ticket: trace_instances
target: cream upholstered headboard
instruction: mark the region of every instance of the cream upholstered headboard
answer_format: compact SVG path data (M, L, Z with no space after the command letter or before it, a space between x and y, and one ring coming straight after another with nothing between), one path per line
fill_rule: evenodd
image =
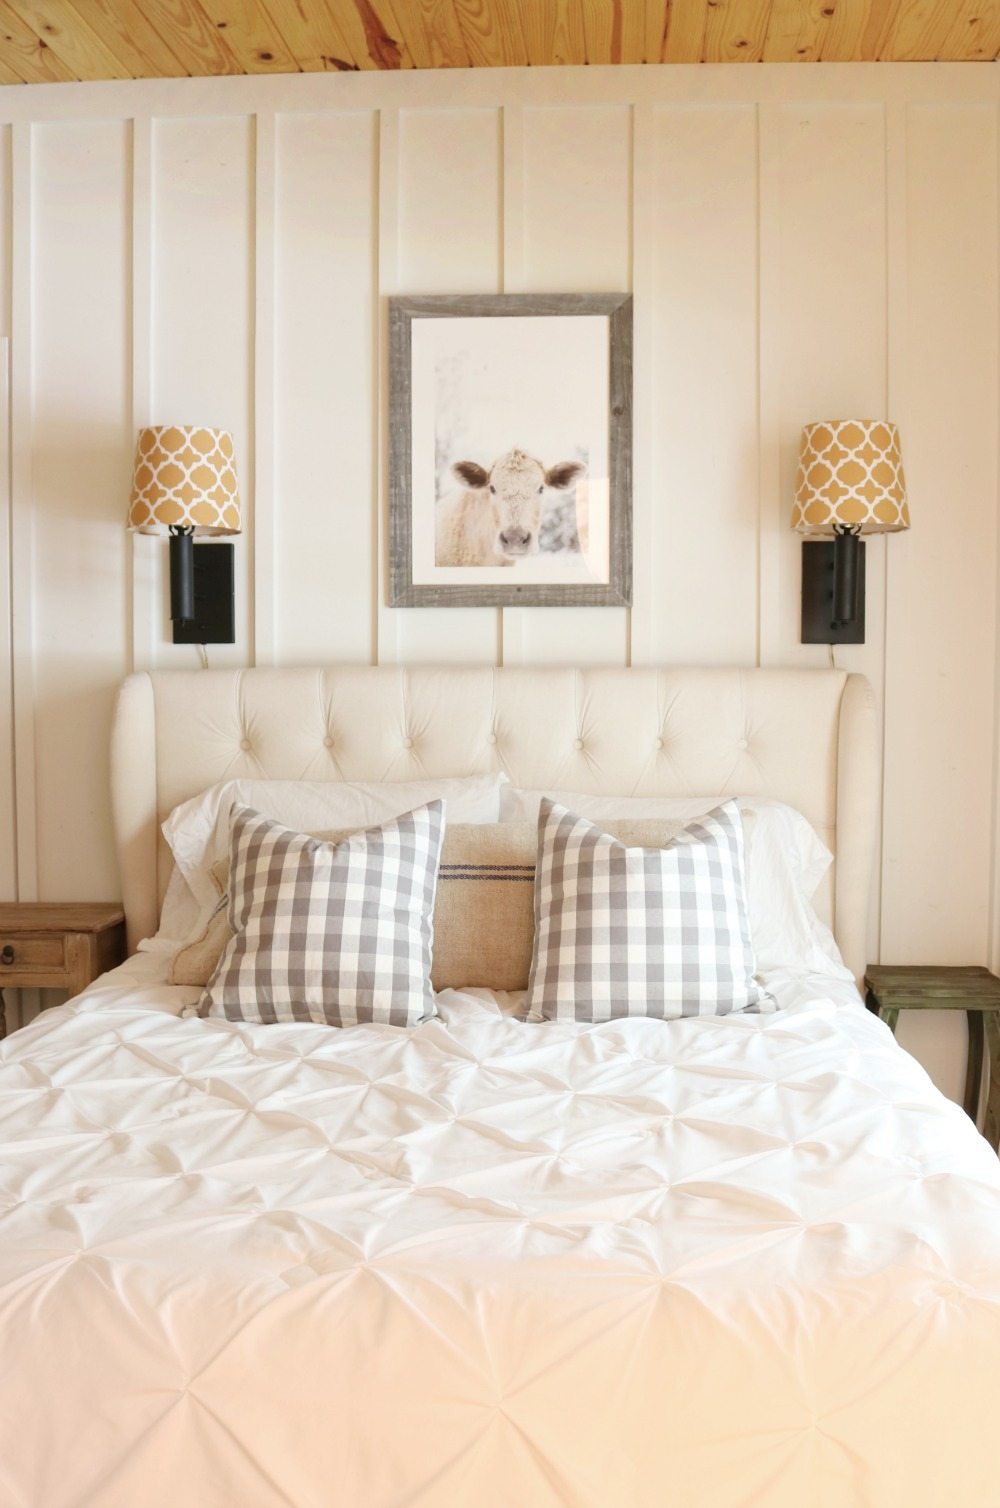
M862 973L878 808L878 738L873 693L865 678L835 670L468 668L347 667L140 673L124 681L115 710L112 753L113 811L130 945L155 931L171 863L158 826L177 803L226 778L400 780L502 771L517 785L620 795L766 795L784 800L805 814L836 855L835 872L817 898L850 968Z

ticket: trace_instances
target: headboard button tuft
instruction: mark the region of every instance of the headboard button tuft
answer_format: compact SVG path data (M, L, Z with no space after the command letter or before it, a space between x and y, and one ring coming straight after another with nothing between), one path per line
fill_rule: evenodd
M664 746L664 740L662 737L658 737L655 742L655 746L657 750L663 750Z
M412 737L406 736L403 741L403 747L409 749L413 747L413 741Z
M575 746L576 750L581 751L584 749L584 741L580 738L575 739Z
M250 751L251 747L251 743L249 739L245 738L241 740L240 748L244 751Z
M327 735L323 740L324 746L328 749L332 748L334 744L334 740L331 735Z

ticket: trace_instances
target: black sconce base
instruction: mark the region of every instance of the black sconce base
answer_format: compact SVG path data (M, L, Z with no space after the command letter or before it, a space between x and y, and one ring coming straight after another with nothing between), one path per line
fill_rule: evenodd
M192 621L173 623L173 643L178 644L231 644L235 641L234 573L234 546L230 543L193 545L194 573L194 608Z
M802 599L801 642L809 644L861 644L865 642L865 542L857 541L857 614L851 622L834 623L834 542L820 541L804 541L802 548Z

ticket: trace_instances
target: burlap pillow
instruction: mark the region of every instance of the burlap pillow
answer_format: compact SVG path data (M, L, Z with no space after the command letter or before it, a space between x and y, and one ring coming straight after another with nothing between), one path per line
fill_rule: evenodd
M468 824L446 828L435 903L432 978L435 989L481 986L501 990L519 990L527 987L533 947L534 929L533 901L537 836L536 823L482 825L478 831Z
M170 984L204 987L213 973L232 934L227 921L228 877L229 866L228 858L215 860L210 870L211 881L219 896L217 904L202 932L174 955L171 965Z
M446 828L439 873L434 918L434 939L431 977L435 990L478 986L500 990L527 990L534 942L534 886L538 825L531 823L457 824ZM206 986L230 937L226 906L220 903L201 935L174 956L171 979L173 983ZM661 847L673 840L686 824L683 819L617 820L602 824L604 830L630 847ZM228 864L222 859L213 866L212 879L223 895L228 887ZM328 841L340 841L346 833L312 834Z
M223 895L201 934L175 954L171 966L170 982L175 985L185 985L205 987L213 973L232 934L228 922L228 897Z

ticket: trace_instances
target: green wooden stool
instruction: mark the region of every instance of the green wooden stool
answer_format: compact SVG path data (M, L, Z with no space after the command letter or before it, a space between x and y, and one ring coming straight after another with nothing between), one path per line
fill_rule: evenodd
M895 1032L900 1010L964 1010L967 1016L969 1045L963 1108L975 1122L979 1104L985 1040L989 1071L984 1137L1000 1153L1000 979L984 967L889 966L869 965L865 975L866 1003Z

